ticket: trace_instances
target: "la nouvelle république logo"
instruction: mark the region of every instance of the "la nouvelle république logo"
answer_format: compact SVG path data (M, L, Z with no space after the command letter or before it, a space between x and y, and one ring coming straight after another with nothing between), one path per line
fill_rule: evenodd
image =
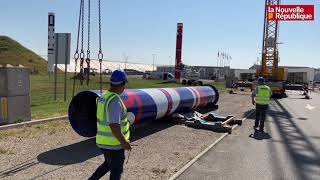
M267 19L271 21L313 21L314 19L314 5L267 5Z

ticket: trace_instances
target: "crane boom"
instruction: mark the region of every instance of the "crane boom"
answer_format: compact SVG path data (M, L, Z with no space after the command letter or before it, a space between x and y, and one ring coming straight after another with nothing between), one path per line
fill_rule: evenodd
M258 76L262 76L266 78L266 83L272 90L273 94L285 95L285 92L285 67L279 68L278 38L279 30L279 22L276 20L269 20L268 15L269 17L268 10L268 5L280 5L280 0L265 0L264 26L263 34L262 53L262 58L261 67L257 69L256 74Z
M268 16L267 5L280 5L280 0L266 0L265 3L264 27L263 35L262 54L262 61L261 65L260 76L264 76L268 79L273 80L279 80L278 73L278 65L279 61L278 50L278 30L279 25L278 21L274 20L268 20Z

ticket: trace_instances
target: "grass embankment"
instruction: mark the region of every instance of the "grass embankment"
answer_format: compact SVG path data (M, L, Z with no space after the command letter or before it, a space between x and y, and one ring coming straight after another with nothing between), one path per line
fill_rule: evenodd
M57 87L57 101L54 100L54 94L53 96L54 88L54 80L52 75L50 79L48 75L31 75L31 92L32 106L31 104L32 112L32 119L37 119L49 117L62 115L66 115L67 113L68 106L71 100L73 84L73 80L68 76L67 85L67 100L68 101L64 102L63 97L63 92L64 82L63 75L59 75L58 80ZM181 84L173 83L164 83L164 81L155 80L133 79L129 79L129 83L127 85L127 89L146 88L176 87L182 86ZM82 90L97 90L100 88L99 81L99 76L95 76L97 77L92 77L89 86L85 85L81 86L79 80L76 81L76 88L75 93L76 93ZM219 89L225 89L225 86L223 82L213 84ZM104 89L108 87L107 82L103 84ZM102 77L105 81L106 77Z
M0 36L0 65L4 65L8 64L15 65L15 66L20 64L26 67L29 67L32 73L35 74L45 74L47 70L47 63L44 59L22 45L16 41L6 36Z

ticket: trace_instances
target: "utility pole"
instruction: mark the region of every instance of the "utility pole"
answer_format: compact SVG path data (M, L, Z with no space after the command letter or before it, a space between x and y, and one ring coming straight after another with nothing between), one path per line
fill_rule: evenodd
M125 64L124 71L126 72L127 67L126 67L129 56L125 55L127 54L123 52L123 60Z
M126 72L127 66L127 64L129 56L126 56L125 59L125 67L124 71Z
M172 58L173 57L169 56L170 63L169 70L170 74L172 71Z
M217 68L219 65L218 63L219 59L219 52L218 50L217 59Z
M155 56L157 55L153 54L152 53L153 59L153 72L155 69L154 70L155 67Z

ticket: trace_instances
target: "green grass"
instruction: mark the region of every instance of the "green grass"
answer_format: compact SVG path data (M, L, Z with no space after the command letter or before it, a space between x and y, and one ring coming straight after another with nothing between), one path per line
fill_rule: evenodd
M73 79L70 78L72 74L68 77L67 84L67 100L68 101L64 102L63 97L63 92L64 82L63 75L59 73L58 80L57 97L57 101L54 100L54 94L53 96L54 88L54 81L53 76L49 77L48 75L31 75L31 97L32 105L31 103L32 115L32 119L37 119L56 116L61 115L66 115L69 103L71 100L72 95ZM127 85L127 89L146 88L176 87L182 86L181 84L175 83L164 83L164 81L155 80L133 79L129 79L129 83ZM85 85L81 86L79 80L76 80L76 88L75 93L84 90L97 90L100 88L99 81L99 76L95 77L92 77L89 86ZM223 82L218 82L214 84L218 89L225 89L225 86ZM107 82L104 82L103 87L104 89L108 88ZM105 80L108 78L104 76L103 79Z
M226 90L226 86L225 82L214 82L213 84L219 91L223 91Z
M43 136L43 133L50 135L63 131L63 132L70 131L70 126L66 126L66 124L69 122L63 121L51 121L53 122L48 122L43 124L28 126L26 126L22 128L18 128L0 131L0 140L5 140L8 138L14 137L19 138L33 138L37 137L42 134Z
M68 106L71 99L72 94L72 90L73 80L71 79L72 75L70 74L68 78L67 85L67 100L65 103L63 100L63 87L64 83L62 74L59 74L58 81L58 87L57 96L58 98L55 102L53 93L54 91L54 85L53 76L49 77L46 72L47 70L47 62L42 58L20 44L16 41L6 36L0 36L0 65L10 64L15 65L21 64L26 67L30 68L32 73L37 75L31 75L31 99L32 119L36 119L49 117L61 115L66 115ZM153 80L130 79L127 87L128 89L143 88L177 87L182 85L175 83L163 83L163 81ZM99 77L96 77L91 80L90 86L83 85L81 87L79 81L76 81L76 92L83 90L98 90L100 86L99 85ZM218 89L225 89L224 83L219 82L214 84ZM104 89L108 87L107 82L104 82ZM105 76L103 80L107 79Z
M54 81L52 75L49 81L49 76L38 75L36 76L31 76L31 96L32 102L31 106L32 110L32 118L36 119L67 114L67 109L72 96L73 80L69 76L67 82L67 100L68 101L64 102L64 96L63 92L64 84L63 75L59 75L58 79L57 88L57 101L54 100ZM152 80L133 79L129 79L129 84L128 82L127 88L133 89L136 88L147 88L170 87L174 87L181 86L180 84L170 83L162 84L162 81ZM93 77L90 82L89 86L85 85L81 86L79 80L76 81L76 87L75 94L80 91L85 90L96 90L100 89L99 78L97 77L95 78ZM107 82L104 82L103 89L108 88ZM106 79L106 77L103 78Z

